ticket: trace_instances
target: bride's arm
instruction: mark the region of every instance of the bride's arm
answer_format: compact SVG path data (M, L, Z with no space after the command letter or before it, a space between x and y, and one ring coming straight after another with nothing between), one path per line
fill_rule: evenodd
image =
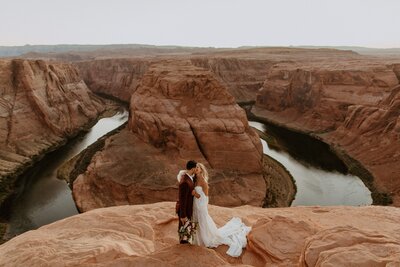
M209 194L209 187L207 183L204 183L203 187L203 191L207 197Z
M200 198L201 197L200 194L198 194L195 190L194 188L192 191L192 195L196 197L196 198Z

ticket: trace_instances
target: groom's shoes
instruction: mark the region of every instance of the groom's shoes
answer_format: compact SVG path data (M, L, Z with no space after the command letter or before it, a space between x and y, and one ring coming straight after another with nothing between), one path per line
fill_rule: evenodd
M189 244L189 242L185 240L181 240L180 243L181 244Z

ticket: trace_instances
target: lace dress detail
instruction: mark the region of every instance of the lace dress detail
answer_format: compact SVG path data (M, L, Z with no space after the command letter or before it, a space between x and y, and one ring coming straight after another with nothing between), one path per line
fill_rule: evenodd
M193 207L193 219L199 223L195 241L195 244L208 247L216 247L223 244L229 246L227 254L233 257L237 257L241 255L242 249L246 247L247 243L247 235L252 228L247 226L237 217L233 217L230 221L220 228L218 228L208 213L208 198L203 191L201 186L196 186L195 189L197 193L201 196L200 199L194 198Z

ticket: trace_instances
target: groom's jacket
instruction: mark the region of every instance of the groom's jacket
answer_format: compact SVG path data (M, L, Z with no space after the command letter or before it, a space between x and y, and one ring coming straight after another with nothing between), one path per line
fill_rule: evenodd
M194 188L194 181L192 181L190 177L185 173L186 174L183 174L180 180L179 187L179 200L177 204L177 210L179 218L183 218L188 217L189 219L192 217L193 209L193 199L192 192Z

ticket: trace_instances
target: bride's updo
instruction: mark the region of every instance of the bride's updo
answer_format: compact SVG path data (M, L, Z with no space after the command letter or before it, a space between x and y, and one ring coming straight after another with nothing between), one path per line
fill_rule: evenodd
M203 166L205 165L201 163L197 163L197 167L199 167L204 178L207 183L209 179L209 177L208 172L205 166Z

